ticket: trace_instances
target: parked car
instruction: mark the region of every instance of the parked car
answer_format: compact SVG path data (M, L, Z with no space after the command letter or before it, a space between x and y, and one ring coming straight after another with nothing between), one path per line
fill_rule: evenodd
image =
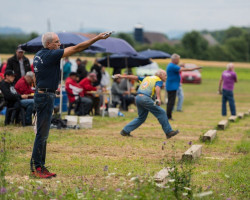
M191 83L200 84L202 82L202 78L200 70L195 70L193 71L184 71L181 73L182 83ZM193 64L191 64L187 63L186 65L185 63L185 68L190 68L197 67L197 65Z

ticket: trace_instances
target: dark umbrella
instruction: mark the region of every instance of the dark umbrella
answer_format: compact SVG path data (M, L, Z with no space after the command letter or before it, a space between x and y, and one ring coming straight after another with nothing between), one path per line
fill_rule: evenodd
M109 66L113 68L128 68L142 66L146 65L151 63L151 61L147 58L143 56L137 55L133 55L129 56L124 54L114 54L110 56L109 57ZM100 59L98 61L101 65L108 66L108 58L106 57L104 57Z
M149 49L144 51L138 52L138 54L146 57L149 58L155 59L160 58L164 59L165 58L170 58L171 56L171 55L162 51L157 50L153 50Z
M89 38L73 33L65 32L64 32L57 33L57 34L60 40L61 46L61 48L65 48L71 46L73 46L85 41L89 40ZM42 36L39 36L21 45L21 48L26 51L35 53L36 52L43 48L42 41ZM89 48L89 49L98 51L103 52L105 52L105 48L101 46L96 44L92 44Z
M104 52L109 53L123 54L130 55L137 55L137 53L136 51L129 43L122 39L118 38L112 38L110 37L105 40L100 40L96 42L96 44L101 46L105 48L107 50ZM89 49L91 50L87 50L84 52L91 53L98 53L101 51L95 50Z

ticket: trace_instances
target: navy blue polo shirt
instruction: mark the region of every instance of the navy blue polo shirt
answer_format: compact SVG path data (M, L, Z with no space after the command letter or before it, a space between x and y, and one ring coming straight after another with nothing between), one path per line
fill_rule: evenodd
M36 78L36 87L39 88L48 88L54 90L58 88L60 73L60 61L64 53L64 49L50 50L46 48L44 48L36 53L33 63L34 67L34 70Z

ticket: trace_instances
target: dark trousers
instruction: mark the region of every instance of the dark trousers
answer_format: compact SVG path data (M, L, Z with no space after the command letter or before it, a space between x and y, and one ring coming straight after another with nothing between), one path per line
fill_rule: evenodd
M100 97L99 96L95 96L87 95L86 97L91 99L93 103L92 108L94 108L95 112L95 115L100 115Z
M222 116L226 116L227 114L227 109L226 105L227 101L229 102L230 112L231 110L231 115L236 115L236 111L234 98L233 91L231 91L223 89L222 96Z
M168 95L168 99L167 108L166 107L168 119L172 119L172 112L175 104L176 96L176 90L174 91L167 91Z
M37 115L37 131L32 153L31 162L31 170L34 171L34 166L35 164L35 168L45 166L46 152L47 139L49 135L49 131L51 123L52 113L53 112L55 95L54 93L42 93L44 94L39 93L35 93L34 99L35 107Z

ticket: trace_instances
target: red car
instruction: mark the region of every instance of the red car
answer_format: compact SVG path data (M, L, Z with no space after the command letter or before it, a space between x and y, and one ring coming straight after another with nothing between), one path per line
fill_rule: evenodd
M201 75L200 71L199 70L196 70L192 71L184 71L181 73L182 83L191 83L200 84L202 82ZM187 64L189 63L185 64L185 68L190 68L197 67L197 65L193 64Z

